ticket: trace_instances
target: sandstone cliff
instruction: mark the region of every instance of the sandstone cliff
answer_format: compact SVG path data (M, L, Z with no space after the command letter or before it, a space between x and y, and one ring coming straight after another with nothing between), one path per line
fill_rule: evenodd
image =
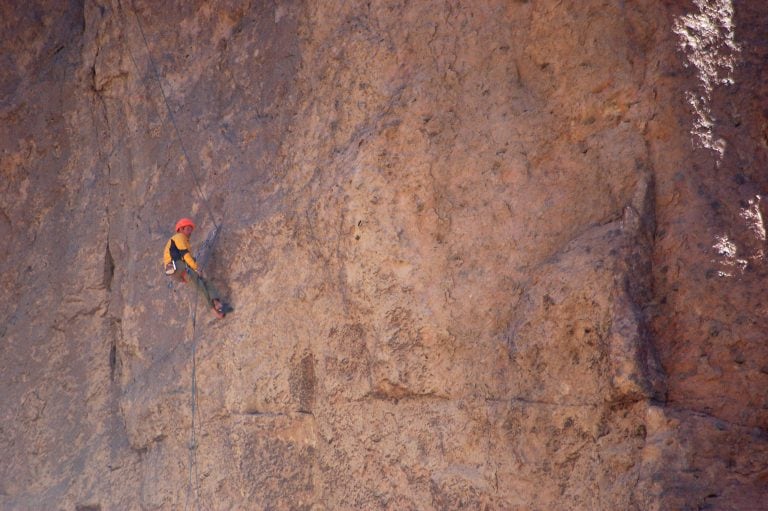
M744 0L638 1L291 1L36 0L1 4L0 93L0 369L0 509L237 509L768 510L768 366L765 237L768 131L768 5ZM180 215L197 219L194 245L220 225L205 271L236 309L218 322L188 288L168 283L159 268L160 250Z

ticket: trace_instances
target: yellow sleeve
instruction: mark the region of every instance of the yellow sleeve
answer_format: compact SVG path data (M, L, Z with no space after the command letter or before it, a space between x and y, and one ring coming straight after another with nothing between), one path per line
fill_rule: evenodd
M166 243L163 253L163 262L162 264L164 268L168 263L170 263L172 259L170 253L170 249L171 239L169 239Z
M196 262L194 258L191 254L192 253L188 253L184 255L184 260L190 268L196 271L198 271L197 263Z
M183 259L190 268L196 271L198 270L197 264L194 258L191 253L191 246L188 239L183 233L178 233L171 238L174 240L176 247L180 250L185 250L189 251L183 256Z

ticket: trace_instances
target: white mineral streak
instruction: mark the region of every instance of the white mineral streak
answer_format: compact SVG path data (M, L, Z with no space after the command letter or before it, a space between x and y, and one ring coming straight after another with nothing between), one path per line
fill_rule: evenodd
M732 0L693 0L699 12L683 15L676 19L674 25L674 32L679 36L680 46L690 64L696 68L700 85L698 89L686 91L686 96L695 116L694 122L691 132L701 145L716 152L721 160L726 149L726 141L716 134L717 120L712 112L711 105L712 97L719 87L733 84L733 73L739 49L735 40L734 9Z

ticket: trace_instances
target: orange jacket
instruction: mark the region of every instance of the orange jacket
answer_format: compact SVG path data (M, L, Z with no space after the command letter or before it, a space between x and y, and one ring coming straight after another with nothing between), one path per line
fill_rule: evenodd
M196 271L198 270L197 264L191 253L191 246L188 238L185 234L178 232L169 239L165 246L163 254L163 265L164 267L173 260L172 251L172 245L174 245L178 252L177 253L181 252L181 259L192 269Z

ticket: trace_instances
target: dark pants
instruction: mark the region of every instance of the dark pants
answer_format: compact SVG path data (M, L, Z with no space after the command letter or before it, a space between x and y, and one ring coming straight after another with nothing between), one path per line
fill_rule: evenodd
M212 307L214 307L213 300L220 298L215 288L195 271L188 267L186 263L179 261L177 263L177 268L173 275L173 277L180 281L185 282L191 280L195 285L197 289L205 299L207 304Z

